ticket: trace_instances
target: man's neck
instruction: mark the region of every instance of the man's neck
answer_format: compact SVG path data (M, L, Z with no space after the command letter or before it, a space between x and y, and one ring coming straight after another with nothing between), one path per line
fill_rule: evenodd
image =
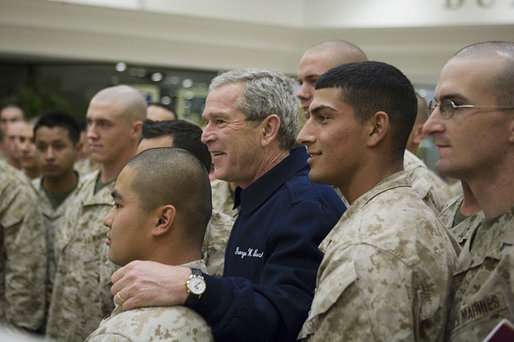
M152 249L152 252L148 259L149 260L172 266L178 266L192 262L201 259L201 250L194 251L192 246L180 246L176 248L172 248L169 244L168 246L161 246L164 248L156 248Z
M462 215L469 216L476 214L480 209L479 203L471 191L470 187L469 186L466 182L462 181L461 180L461 184L463 191L463 200L461 204L460 211Z
M133 157L135 152L135 147L134 152L130 154L126 153L125 156L121 156L116 160L112 162L106 163L100 163L100 179L102 183L107 183L117 178L120 173L129 160Z
M362 168L354 173L353 179L343 180L344 184L342 186L338 185L346 200L351 204L360 197L372 189L383 180L397 172L403 171L403 162L387 160L387 159L376 156L372 156L369 162L362 166Z
M37 167L33 168L26 168L23 170L26 176L31 179L35 179L35 178L39 177L40 173L40 169Z
M514 180L512 176L514 173L514 164L512 167L508 168L495 167L490 169L486 176L478 177L467 180L470 188L480 207L484 212L486 219L492 219L508 211L514 203Z
M289 155L289 152L278 147L274 148L266 149L260 157L256 156L260 161L255 167L255 171L253 174L253 178L244 183L240 183L236 182L236 186L237 185L244 189L256 181L273 168L277 165Z
M7 158L7 163L11 166L19 170L21 170L21 166L20 162L16 160L11 158Z
M74 188L78 181L78 176L76 172L72 169L64 174L58 177L42 177L42 183L43 187L48 191L54 193L63 193L68 191Z

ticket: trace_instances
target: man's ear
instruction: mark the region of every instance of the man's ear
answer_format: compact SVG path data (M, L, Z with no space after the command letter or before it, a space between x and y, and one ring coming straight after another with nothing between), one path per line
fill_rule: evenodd
M157 217L153 228L152 229L152 236L156 237L164 234L171 230L175 221L176 217L176 208L172 205L165 205L158 208Z
M138 142L142 132L142 121L135 121L132 125L132 127L131 136Z
M78 155L82 150L84 147L84 143L82 141L78 141L75 145L75 150L77 154L77 158L78 160Z
M373 147L377 145L382 141L389 131L389 118L388 114L382 111L379 111L374 114L366 123L368 126L367 147Z
M259 130L261 135L261 146L265 147L269 145L278 135L279 129L281 124L280 119L277 114L270 114L261 122L259 126Z
M425 135L423 132L423 124L415 124L413 128L413 143L418 144L420 144L423 139L424 139Z

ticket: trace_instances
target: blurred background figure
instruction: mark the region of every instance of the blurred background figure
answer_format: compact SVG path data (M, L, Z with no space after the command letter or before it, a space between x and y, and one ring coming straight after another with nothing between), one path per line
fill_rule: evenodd
M34 179L32 183L39 196L39 205L43 215L45 226L45 234L47 245L47 281L46 286L47 302L46 311L49 308L52 288L55 275L56 263L56 254L60 249L59 244L55 242L55 236L59 234L58 230L62 230L62 221L66 207L71 205L74 191L78 185L79 175L73 168L80 146L79 139L80 129L78 124L73 117L65 113L57 111L50 111L41 116L34 126L34 138L39 157L39 161L41 168L41 177Z
M34 124L24 121L20 121L22 125L19 136L19 144L18 144L20 159L20 165L23 172L30 180L34 179L40 176L41 172L41 168L39 160L38 152L35 145L34 140L34 131L33 133Z
M428 110L428 106L426 100L420 95L416 92L416 96L418 103L416 120L415 120L413 128L409 137L407 143L406 149L412 153L417 155L419 145L425 136L422 129L424 124L428 118L429 115Z
M10 327L14 327L35 333L40 331L43 325L45 298L46 260L47 249L45 241L43 219L38 206L38 199L33 188L27 179L21 172L10 166L4 161L0 161L0 238L2 242L0 246L0 323L5 323ZM0 337L0 341L7 341Z
M19 147L20 143L20 135L22 130L25 125L25 121L19 120L7 124L5 133L4 144L4 152L7 163L11 166L21 171L20 155L20 151Z
M79 125L80 125L80 137L78 146L80 147L78 151L77 159L75 162L74 168L80 175L84 176L92 172L97 170L99 168L99 164L91 158L90 146L88 141L87 134L87 120L82 120Z
M154 102L148 104L147 111L147 119L154 121L159 121L176 120L177 118L176 114L174 112L170 107L160 103Z
M21 121L25 120L24 114L23 110L19 107L15 105L7 105L2 108L0 112L0 132L4 135L8 124L17 121Z

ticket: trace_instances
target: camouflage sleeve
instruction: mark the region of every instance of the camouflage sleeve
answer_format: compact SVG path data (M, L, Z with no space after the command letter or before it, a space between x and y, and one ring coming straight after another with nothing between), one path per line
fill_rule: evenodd
M11 181L6 188L1 198L2 210L0 217L3 234L3 248L5 252L5 317L7 322L21 328L36 330L41 326L44 314L45 296L46 262L46 245L43 218L38 206L35 193L32 193L33 189L23 183Z
M348 248L333 257L326 276L322 275L314 298L309 316L300 334L300 338L308 337L312 341L354 340L359 341L384 340L415 340L420 338L415 335L416 325L425 313L421 313L422 294L420 277L414 272L402 261L390 253L368 245L361 245ZM432 310L445 310L436 306L442 303L435 301Z
M213 209L211 218L207 227L202 247L202 255L207 267L207 273L217 277L221 277L223 273L225 253L226 246L235 219L219 211L220 210Z
M105 333L103 334L96 334L95 336L91 336L87 338L85 342L133 342L133 340L117 333Z

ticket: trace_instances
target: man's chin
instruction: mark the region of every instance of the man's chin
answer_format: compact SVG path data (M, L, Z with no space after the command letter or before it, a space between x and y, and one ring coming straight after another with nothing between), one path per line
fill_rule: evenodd
M62 170L53 170L51 171L45 171L43 172L43 176L49 178L54 179L58 179L62 178L63 174L61 171Z
M325 178L321 175L317 173L311 169L308 175L309 178L312 182L320 184L330 184L328 183L327 183Z

